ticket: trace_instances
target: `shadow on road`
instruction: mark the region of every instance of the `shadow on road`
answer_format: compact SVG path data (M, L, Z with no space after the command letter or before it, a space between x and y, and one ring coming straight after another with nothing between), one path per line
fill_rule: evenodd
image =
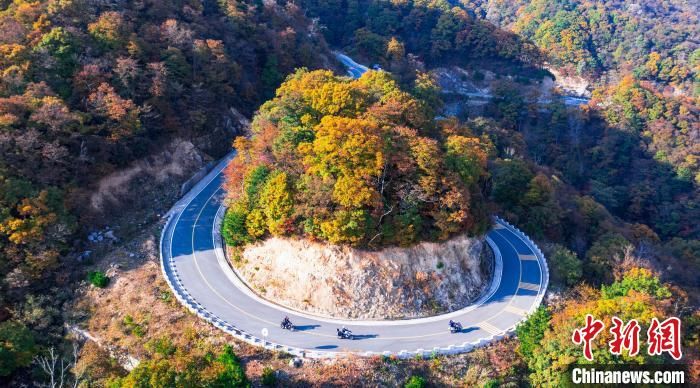
M477 327L467 327L469 328L464 328L460 331L457 333L467 333L478 330L480 329Z
M378 337L378 335L376 334L369 334L359 335L355 334L354 336L353 334L353 340L359 340L370 339Z
M321 326L318 324L312 324L310 325L300 325L294 326L294 329L298 331L307 331L312 330Z
M336 345L319 345L321 346L316 346L315 349L323 349L321 350L334 349L339 347Z

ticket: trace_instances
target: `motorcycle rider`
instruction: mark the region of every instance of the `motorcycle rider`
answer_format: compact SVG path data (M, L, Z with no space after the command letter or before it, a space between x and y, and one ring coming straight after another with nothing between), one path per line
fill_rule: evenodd
M337 330L337 334L339 338L349 338L352 334L352 332L348 329L346 327L342 327L342 329L335 329Z
M290 329L292 328L292 324L288 316L285 316L283 320L282 319L281 327L284 329Z

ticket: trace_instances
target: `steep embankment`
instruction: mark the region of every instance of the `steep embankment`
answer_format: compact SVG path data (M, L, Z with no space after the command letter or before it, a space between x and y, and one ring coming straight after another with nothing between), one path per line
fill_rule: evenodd
M490 281L492 269L491 251L484 247L483 240L459 236L442 243L422 243L409 248L389 248L379 251L368 251L330 244L322 244L299 239L271 238L246 247L237 257L233 264L252 289L268 300L302 311L335 317L372 319L393 318L409 318L433 315L462 308L478 297Z

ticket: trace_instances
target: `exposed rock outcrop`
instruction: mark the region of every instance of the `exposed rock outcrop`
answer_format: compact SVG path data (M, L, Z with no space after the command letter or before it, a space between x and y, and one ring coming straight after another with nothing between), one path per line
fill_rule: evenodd
M436 243L425 242L409 248L387 248L380 251L368 251L294 239L272 238L247 247L233 263L239 273L255 291L267 299L294 309L316 314L335 317L373 319L423 317L460 309L476 299L488 285L491 275L492 261L485 248L483 240L459 236L446 242Z

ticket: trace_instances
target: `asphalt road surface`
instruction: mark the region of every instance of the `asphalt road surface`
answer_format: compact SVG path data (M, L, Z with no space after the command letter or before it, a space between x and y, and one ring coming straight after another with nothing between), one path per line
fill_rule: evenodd
M334 55L346 68L348 75L354 78L358 78L365 72L369 70L368 67L358 63L348 56L335 50ZM459 94L470 98L470 102L476 104L483 104L488 102L494 97L490 94L485 92L465 92ZM562 99L565 105L570 106L578 106L588 104L590 98L575 96L569 96L563 95ZM551 100L543 100L538 102L542 104L547 104L551 103Z
M233 152L225 158L170 211L161 241L161 257L163 273L179 301L203 318L220 328L246 341L271 348L315 357L334 356L349 352L363 354L394 354L407 356L418 353L454 353L466 351L503 337L540 304L548 281L546 263L535 245L521 233L503 221L496 221L486 239L496 254L495 276L491 286L478 301L464 309L435 317L405 320L381 321L338 320L290 310L263 299L248 288L228 265L224 257L219 231L223 209L222 203L224 195L222 171L234 156ZM356 78L368 69L339 53L338 58L349 66L349 72ZM336 329L344 326L351 330L356 337L351 340L337 339ZM297 328L292 331L280 329L280 322L286 314ZM450 334L448 320L459 321L463 327L462 332Z
M334 52L334 54L339 61L345 66L348 74L349 75L354 78L359 78L363 73L367 72L369 68L356 62L345 54L338 52Z

